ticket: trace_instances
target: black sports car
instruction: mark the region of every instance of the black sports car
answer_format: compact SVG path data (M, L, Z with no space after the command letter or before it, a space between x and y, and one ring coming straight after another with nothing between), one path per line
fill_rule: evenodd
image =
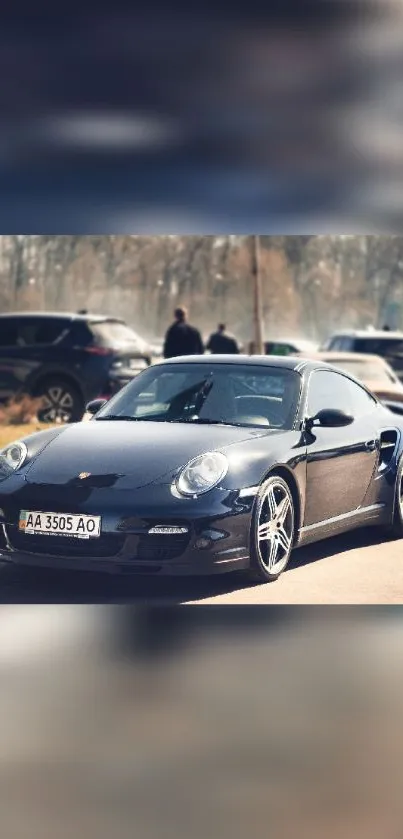
M201 574L246 569L258 581L273 581L286 568L292 548L364 525L383 525L398 536L403 535L403 422L351 377L323 362L280 357L200 356L168 360L146 369L106 404L91 403L91 421L42 431L7 447L0 455L0 553L4 559L25 565L160 574Z

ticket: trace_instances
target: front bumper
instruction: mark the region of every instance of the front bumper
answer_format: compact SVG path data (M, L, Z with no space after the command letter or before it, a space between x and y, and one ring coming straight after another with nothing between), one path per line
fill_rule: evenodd
M223 573L248 568L251 510L251 499L239 499L239 493L216 489L199 499L174 499L168 486L153 486L131 492L97 489L80 502L66 487L28 485L24 480L17 490L9 493L0 492L0 507L4 513L0 526L0 559L22 565L65 570L101 571L114 574L149 574L165 576L200 575ZM63 536L33 536L17 530L20 509L40 510L44 512L79 513L102 516L102 531L99 539L82 540ZM186 528L186 532L179 534L150 534L149 530L157 526Z

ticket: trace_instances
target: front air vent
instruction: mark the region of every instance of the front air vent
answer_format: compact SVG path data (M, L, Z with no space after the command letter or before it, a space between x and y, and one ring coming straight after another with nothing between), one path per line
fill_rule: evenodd
M180 557L187 548L190 540L190 532L169 535L157 534L143 534L139 539L137 548L136 559L140 561L145 560L157 562L162 562L176 559Z
M7 548L7 542L5 534L4 527L1 523L0 526L0 551Z
M388 466L391 462L396 448L398 437L398 432L394 429L389 429L381 433L380 442L380 467Z

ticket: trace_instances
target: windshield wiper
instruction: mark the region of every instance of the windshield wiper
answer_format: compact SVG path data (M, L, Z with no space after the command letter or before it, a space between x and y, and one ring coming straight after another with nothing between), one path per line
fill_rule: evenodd
M272 431L277 429L261 424L243 422L227 421L215 419L203 418L195 416L195 417L180 419L173 421L174 422L204 425L221 425L231 427L233 427L263 429L268 431Z
M133 422L148 421L163 421L163 418L159 417L161 415L153 416L136 417L128 415L109 415L96 418L96 421L129 421Z
M195 416L194 417L172 420L170 421L181 423L193 424L206 425L213 425L236 426L241 427L243 423L232 422L221 420L216 419L202 418Z

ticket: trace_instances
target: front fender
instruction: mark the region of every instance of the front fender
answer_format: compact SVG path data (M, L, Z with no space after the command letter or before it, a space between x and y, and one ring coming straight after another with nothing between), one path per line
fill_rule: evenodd
M19 478L23 478L37 456L39 456L50 443L65 430L65 426L59 427L41 431L26 436L17 438L27 446L28 455L21 469L17 472L13 471L3 475L0 473L0 484L18 475Z

